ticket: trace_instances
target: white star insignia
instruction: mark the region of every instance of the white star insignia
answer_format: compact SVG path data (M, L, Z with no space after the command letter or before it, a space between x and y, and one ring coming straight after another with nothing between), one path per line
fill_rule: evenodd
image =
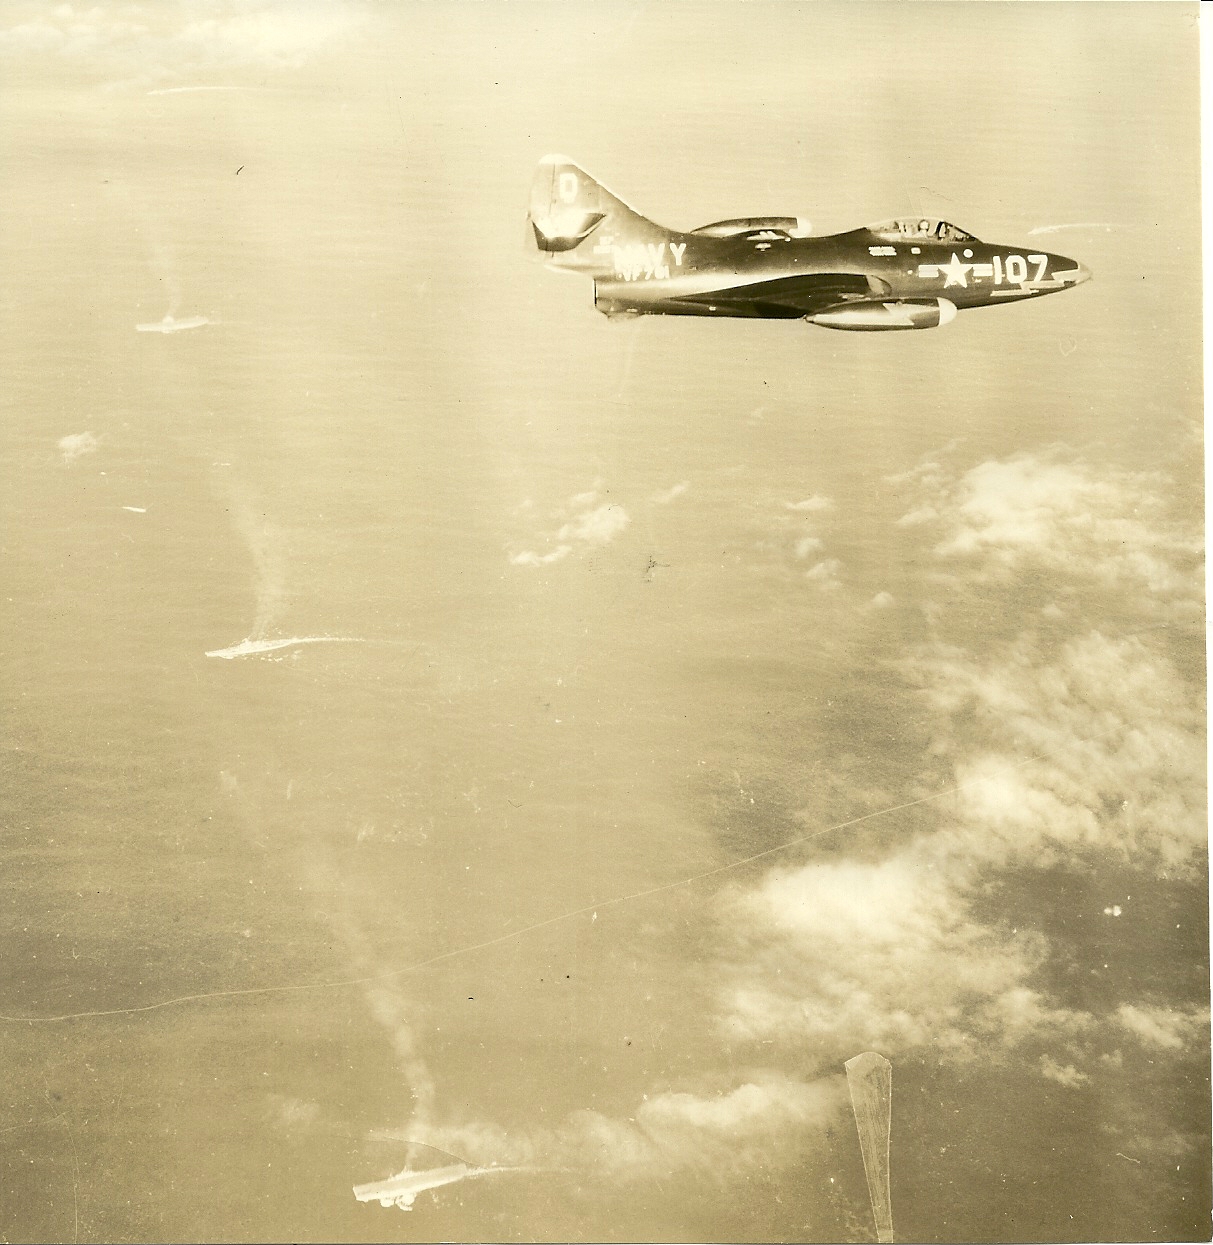
M938 272L946 277L944 289L956 284L967 288L967 275L973 266L961 261L953 251L950 264L945 265L938 265Z

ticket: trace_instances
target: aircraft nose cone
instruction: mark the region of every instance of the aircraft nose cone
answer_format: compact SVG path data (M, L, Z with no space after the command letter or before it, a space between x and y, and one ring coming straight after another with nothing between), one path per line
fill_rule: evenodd
M1051 266L1055 276L1065 281L1067 286L1077 286L1089 280L1092 275L1091 271L1080 262L1064 256L1056 256Z

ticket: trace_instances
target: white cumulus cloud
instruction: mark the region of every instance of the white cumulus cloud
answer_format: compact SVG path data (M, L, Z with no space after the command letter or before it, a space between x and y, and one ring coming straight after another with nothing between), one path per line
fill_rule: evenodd
M1030 565L1107 585L1168 595L1187 594L1198 569L1201 542L1166 517L1168 482L1158 475L1095 467L1058 449L1049 455L1020 454L979 464L954 481L933 473L915 477L920 500L899 522L903 526L938 524L941 531L933 552L939 559L974 559L986 578L1006 579Z
M1200 709L1173 663L1139 637L1109 638L1094 630L1065 644L1049 659L1039 641L1024 636L983 660L937 644L923 646L903 667L938 716L935 751L952 756L959 789L954 800L956 850L997 865L1079 863L1093 850L1164 873L1193 867L1205 851L1204 748Z
M629 525L629 516L622 506L614 503L606 503L582 514L563 526L557 534L559 539L577 541L598 545L606 544Z
M834 558L819 561L805 573L805 578L824 590L832 590L838 588L841 583L839 576L842 566L841 560Z
M625 508L617 503L601 501L598 488L573 495L557 513L556 518L561 521L556 529L541 535L540 541L547 549L517 548L507 554L512 565L539 567L560 561L581 549L605 546L628 527L631 518Z
M1209 1039L1209 1014L1207 1008L1198 1011L1146 1005L1122 1004L1116 1013L1119 1024L1145 1045L1177 1051L1190 1047L1193 1043L1206 1047Z
M69 465L81 457L96 452L100 446L100 439L91 432L66 435L59 440L58 447L62 454L64 463Z
M898 480L917 495L905 539L926 542L915 554L950 563L947 597L924 610L926 636L887 661L901 686L886 703L891 724L905 714L922 737L922 780L902 797L918 805L902 839L875 858L823 859L772 869L755 885L719 898L719 1024L742 1050L757 1042L831 1061L869 1047L892 1057L916 1051L951 1060L1030 1060L1045 1078L1073 1089L1088 1083L1110 1030L1172 1052L1194 1039L1193 1021L1118 999L1080 1009L1052 990L1049 971L1060 952L1036 921L1018 928L987 900L1004 881L1052 869L1080 876L1111 862L1165 879L1201 877L1205 858L1205 769L1202 688L1165 638L1172 623L1117 635L1085 611L1112 600L1122 627L1151 614L1161 592L1179 614L1199 607L1198 538L1168 509L1164 484L1155 476L1098 469L1058 453L1018 457L952 473L933 460ZM1042 604L1025 613L1021 630L1005 607L1041 582L1048 595L1066 603L1042 619ZM882 592L868 608L888 607L893 597ZM820 562L823 583L839 569Z
M839 1053L871 1048L889 1055L927 1046L948 1058L984 1058L1033 1034L1066 1035L1082 1027L1082 1017L1050 1006L1027 983L1046 952L1038 936L1002 934L985 926L970 910L964 873L937 867L933 842L929 841L879 861L816 862L798 868L773 870L755 890L734 897L726 917L732 928L746 931L745 952L733 965L723 996L723 1030L745 1041L781 1040Z
M543 566L559 561L572 552L572 545L563 544L554 547L543 554L539 554L533 551L523 551L509 555L511 564L523 566Z
M518 1130L482 1122L449 1125L427 1131L423 1140L481 1163L560 1166L596 1172L610 1179L630 1181L660 1178L680 1171L699 1170L726 1177L769 1167L773 1162L792 1160L807 1131L819 1129L834 1119L845 1106L846 1087L840 1075L807 1082L774 1072L754 1072L738 1085L716 1091L668 1091L643 1099L627 1120L591 1110L576 1111L555 1127Z
M1089 1082L1089 1076L1069 1064L1065 1065L1060 1064L1047 1055L1043 1055L1040 1061L1041 1073L1045 1078L1053 1081L1067 1088L1077 1088Z
M688 481L684 481L672 486L668 489L653 494L650 499L654 505L666 505L683 495L690 486Z
M799 501L783 503L786 509L794 512L809 513L833 510L834 506L832 499L815 494Z

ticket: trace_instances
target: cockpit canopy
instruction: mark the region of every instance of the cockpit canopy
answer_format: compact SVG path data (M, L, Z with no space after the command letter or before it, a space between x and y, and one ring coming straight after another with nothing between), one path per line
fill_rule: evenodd
M900 218L869 226L869 232L881 238L894 241L901 240L953 243L975 242L979 240L975 236L946 221L935 218Z

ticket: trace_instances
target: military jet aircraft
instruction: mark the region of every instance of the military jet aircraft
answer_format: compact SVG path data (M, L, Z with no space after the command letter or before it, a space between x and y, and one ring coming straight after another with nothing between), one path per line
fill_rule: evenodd
M958 310L1020 301L1077 286L1092 275L1082 264L1064 256L987 243L943 220L917 217L901 218L829 236L810 235L808 222L796 217L756 217L719 221L684 233L663 228L639 214L565 156L548 155L539 162L532 184L529 219L536 245L550 267L592 277L596 307L609 317L654 314L800 319L832 329L863 331L935 328L951 321Z

